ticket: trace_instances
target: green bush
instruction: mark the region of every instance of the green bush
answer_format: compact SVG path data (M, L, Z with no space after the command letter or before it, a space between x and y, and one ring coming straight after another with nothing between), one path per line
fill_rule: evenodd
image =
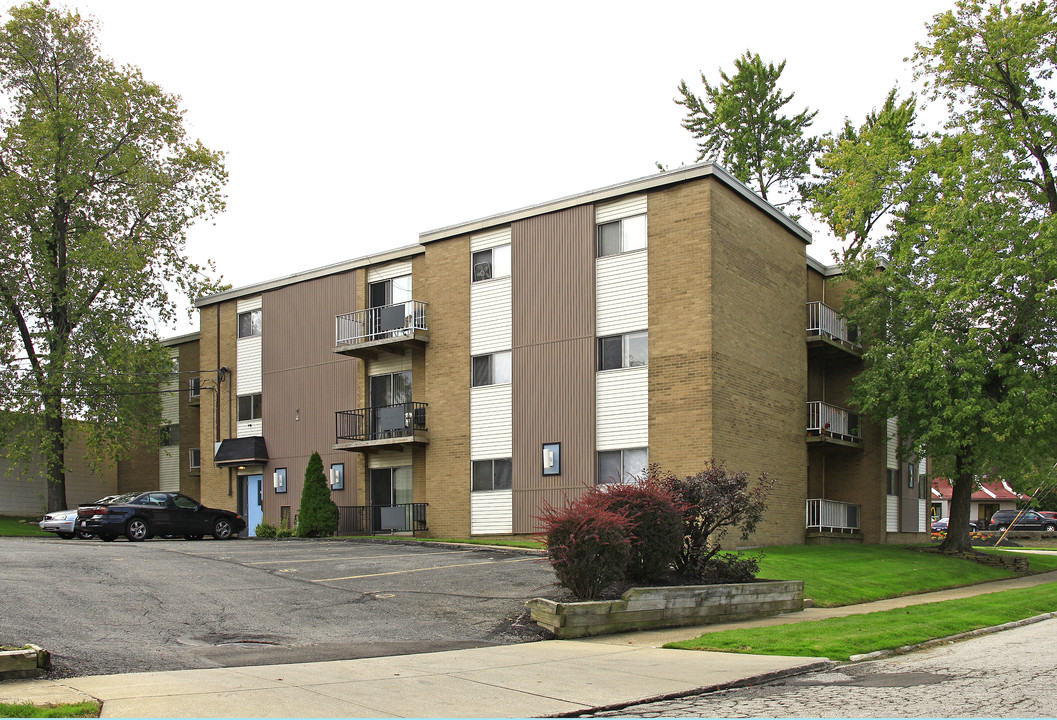
M623 516L629 521L630 556L626 568L627 579L636 583L649 583L658 581L666 576L682 546L683 534L683 508L669 491L656 482L647 481L603 486L592 491L585 497L607 510Z
M324 473L322 461L318 452L313 452L306 469L297 524L297 536L302 537L317 537L333 535L336 531L338 526L339 511L331 496Z
M546 505L538 518L547 544L548 556L560 585L569 590L578 600L594 600L608 586L624 577L631 550L628 534L631 523L623 515L600 508L596 498L589 494L572 504L559 508Z
M278 530L277 528L266 521L263 521L257 525L255 529L255 536L265 538L275 538L277 534Z
M286 525L284 525L277 529L276 534L276 538L288 538L292 537L296 534L293 529Z

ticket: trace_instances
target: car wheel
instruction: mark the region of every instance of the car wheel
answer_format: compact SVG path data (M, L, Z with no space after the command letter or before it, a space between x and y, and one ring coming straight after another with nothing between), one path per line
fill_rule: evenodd
M57 534L60 538L69 540L74 538L76 534L72 533L62 532L58 532Z
M203 536L199 534L189 534L182 537L187 540L201 540Z
M136 542L145 540L150 534L149 526L146 520L138 517L134 517L127 523L125 533L129 540Z
M230 539L233 535L233 527L230 520L222 517L215 521L212 533L213 537L218 540L225 540Z
M1053 532L1057 531L1057 525L1051 524L1047 524L1044 528L1045 533L1046 532Z
M77 532L77 536L79 539L88 540L93 539L96 534L81 530Z
M1004 525L998 525L995 527L995 531L1000 532L1004 531L1007 527Z
M100 539L105 542L111 542L116 539L116 535L106 534L100 534Z

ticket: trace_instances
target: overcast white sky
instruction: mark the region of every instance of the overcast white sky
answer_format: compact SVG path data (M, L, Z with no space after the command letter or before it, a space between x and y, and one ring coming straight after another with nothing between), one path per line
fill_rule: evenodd
M695 161L694 139L680 126L683 108L673 103L680 78L700 90L700 71L713 80L748 48L769 61L788 61L781 87L796 94L791 109L817 108L816 132L837 130L847 115L856 121L881 102L892 84L911 87L910 55L932 16L953 6L953 0L891 0L883 4L833 0L725 2L360 2L321 0L309 4L215 0L51 0L98 19L103 53L118 62L137 65L148 79L182 96L190 135L227 154L228 208L215 224L193 228L188 251L195 260L213 259L225 280L237 287L413 243L420 232L651 174L656 160L672 166ZM814 225L817 241L808 252L828 263L831 246ZM163 337L197 329L197 320L158 330Z

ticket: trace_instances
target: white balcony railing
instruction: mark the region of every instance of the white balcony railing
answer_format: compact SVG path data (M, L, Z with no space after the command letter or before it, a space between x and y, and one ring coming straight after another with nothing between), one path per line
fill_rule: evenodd
M806 500L806 529L822 532L853 532L860 529L860 506L848 503L817 498Z
M807 331L808 335L824 336L840 343L855 347L859 347L858 333L856 327L848 323L838 311L821 302L807 302Z
M808 418L806 430L809 436L815 437L834 438L851 442L861 442L861 431L859 415L846 409L823 402L814 401L807 403Z
M380 307L375 307L336 316L336 345L352 345L379 340L404 337L414 335L415 330L426 331L426 303L413 300Z

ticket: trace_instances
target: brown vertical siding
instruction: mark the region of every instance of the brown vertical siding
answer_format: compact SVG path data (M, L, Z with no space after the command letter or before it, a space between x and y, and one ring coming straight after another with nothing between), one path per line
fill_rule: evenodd
M595 361L594 206L582 206L517 222L512 227L512 346L513 531L519 534L536 530L535 518L543 501L559 504L594 484L595 464ZM561 442L561 476L543 476L541 450L543 442Z
M262 295L262 424L269 455L264 481L264 515L269 522L278 523L281 505L291 505L296 515L308 459L313 452L320 452L326 474L332 463L345 463L345 489L331 494L339 505L359 505L356 455L333 449L335 412L356 407L358 361L332 352L335 342L335 316L356 310L357 271L349 271L283 287ZM287 467L287 493L276 495L271 480L272 474L277 467Z

